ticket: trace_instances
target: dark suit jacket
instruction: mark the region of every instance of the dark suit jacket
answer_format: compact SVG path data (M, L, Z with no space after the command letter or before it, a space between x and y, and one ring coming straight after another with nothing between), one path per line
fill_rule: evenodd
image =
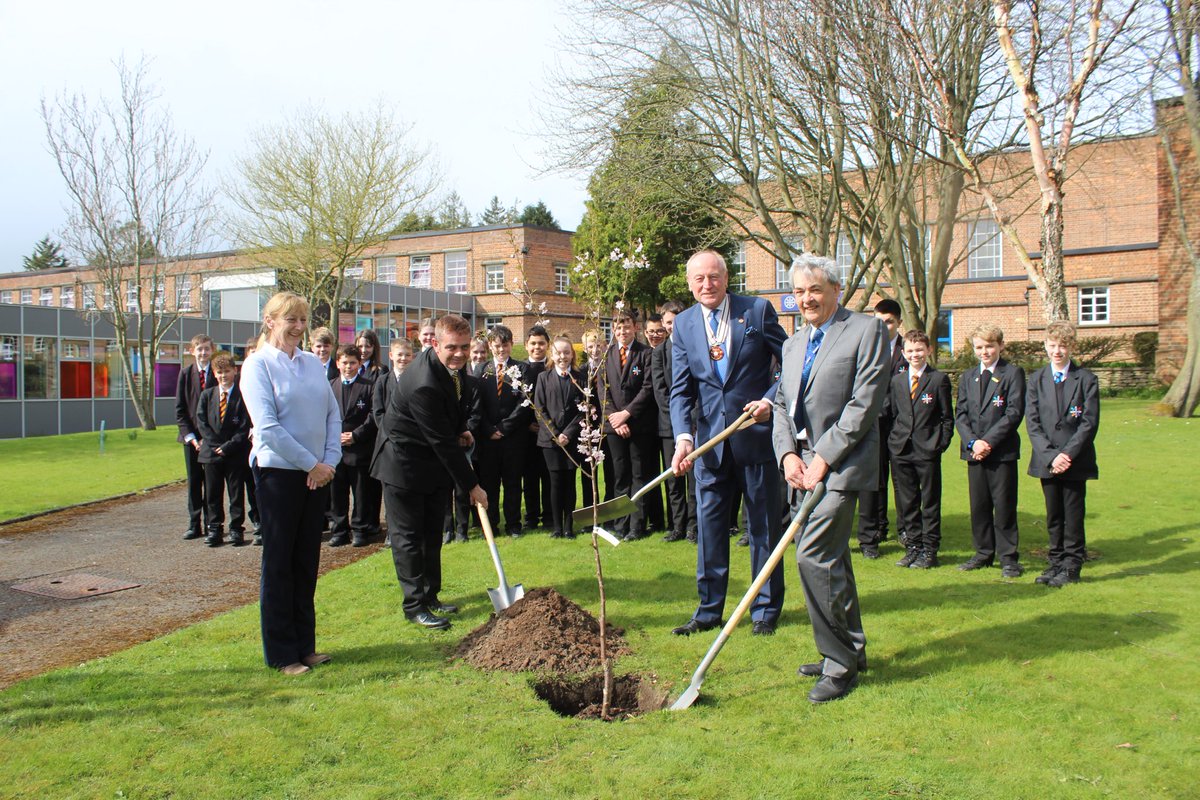
M336 352L325 365L327 377L330 380L340 377L340 372L337 366Z
M200 383L200 372L194 362L182 370L177 381L176 404L176 420L179 430L177 441L183 443L189 434L202 438L197 426L196 416L199 397L201 392ZM206 370L205 388L217 385L210 366Z
M903 337L897 337L892 345L891 370L892 375L907 375L909 367L903 353ZM886 402L880 414L879 421L883 437L882 444L886 450L887 444L886 438L890 430L892 415L892 410L890 402Z
M561 380L556 369L542 371L537 380L534 402L544 422L538 426L537 445L544 448L559 448L555 440L558 434L565 433L570 440L566 450L577 463L581 457L576 450L583 416L578 406L585 400L581 388L585 377L577 370L571 370L568 380Z
M1023 370L1001 358L997 362L988 386L981 386L979 363L960 376L955 413L955 420L960 439L960 458L971 461L969 444L972 440L983 439L991 445L992 451L986 460L1017 461L1020 455L1019 427L1024 413L1025 391L1025 376Z
M764 299L729 294L730 310L730 347L728 371L723 385L711 362L702 305L696 303L676 316L672 336L672 382L670 408L673 434L694 433L696 446L702 444L737 419L748 401L773 398L776 386L775 363L782 363L782 348L787 335L780 325L774 307ZM725 450L731 452L739 466L769 463L773 460L770 425L762 424L742 430L728 440L728 447L716 447L700 459L710 470L719 467Z
M1058 405L1053 376L1053 367L1049 365L1035 372L1029 381L1026 398L1026 425L1032 451L1028 474L1040 478L1057 477L1066 480L1082 480L1099 478L1094 442L1099 423L1099 391L1097 378L1092 371L1079 367L1072 361L1062 386L1063 405ZM1056 477L1050 471L1050 464L1059 453L1066 453L1072 460L1071 468Z
M947 375L927 365L918 382L915 399L911 395L911 379L908 372L894 374L891 380L888 405L891 416L891 427L887 445L892 456L903 461L936 461L949 446L953 435L954 420L949 379Z
M490 439L492 434L498 430L507 438L518 432L527 430L532 418L532 412L522 405L525 398L519 390L515 390L509 377L501 376L502 385L497 395L497 378L494 359L477 368L473 375L480 379L479 390L482 401L483 414L478 437L484 439ZM509 358L504 367L505 372L514 365L522 366L522 378L526 371L526 365L522 362Z
M630 345L623 370L620 363L620 346L614 342L607 352L605 364L605 384L606 400L603 413L609 415L617 411L628 411L631 415L628 424L633 432L638 433L657 431L657 415L651 378L651 347L635 339ZM606 419L605 430L612 432Z
M342 416L342 433L352 432L352 443L342 445L342 462L348 466L368 466L375 448L377 426L372 413L372 385L369 380L359 375L348 387L344 387L341 377L329 382Z
M202 392L198 401L196 414L198 434L202 444L197 457L200 463L208 463L240 461L243 465L247 465L251 422L236 382L230 390L226 400L226 412L223 422L220 417L219 386L215 381ZM223 457L214 452L218 447L224 452Z
M390 394L380 434L387 440L371 466L371 475L381 481L404 490L427 494L451 486L466 494L479 483L463 449L458 443L458 435L466 429L469 399L465 390L458 398L450 375L431 348L417 355L405 370L395 390Z
M654 396L658 411L658 435L662 438L673 438L673 433L670 415L670 392L672 376L671 371L671 352L672 344L669 338L653 349L651 355L651 379Z
M372 384L372 396L371 411L375 424L377 433L371 458L372 464L387 438L379 434L390 394L396 389L397 381L394 370L388 369Z

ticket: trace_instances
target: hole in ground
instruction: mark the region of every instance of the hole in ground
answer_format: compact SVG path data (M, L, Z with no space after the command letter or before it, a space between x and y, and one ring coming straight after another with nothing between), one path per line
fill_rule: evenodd
M538 679L533 685L535 693L557 713L562 716L584 719L600 719L603 693L603 675L598 673L582 678L569 677L560 675ZM631 674L614 677L610 705L610 719L622 719L665 708L667 704L667 691L658 687L653 676Z

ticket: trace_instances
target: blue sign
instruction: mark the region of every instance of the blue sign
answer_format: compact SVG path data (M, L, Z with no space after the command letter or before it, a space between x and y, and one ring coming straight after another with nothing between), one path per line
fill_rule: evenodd
M790 293L788 293L781 296L781 309L783 312L794 313L798 313L799 309L797 301L794 295Z

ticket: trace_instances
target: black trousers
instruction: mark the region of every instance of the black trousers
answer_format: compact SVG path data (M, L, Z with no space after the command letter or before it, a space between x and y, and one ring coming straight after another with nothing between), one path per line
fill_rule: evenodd
M451 491L449 486L426 493L415 492L384 483L384 504L395 571L403 593L403 611L409 616L438 603L441 586L441 569L442 527L446 505Z
M688 471L684 477L671 477L665 482L667 503L667 514L671 532L683 534L696 530L694 489L689 493L689 482L694 482L693 471ZM674 438L660 437L663 470L670 467L675 451Z
M1017 505L1017 461L986 461L980 462L968 462L968 484L973 543L977 555L987 558L998 558L1002 564L1015 563L1019 560L1018 541L1019 537L1016 511Z
M612 434L606 437L612 454L614 483L613 488L614 496L630 496L649 481L651 466L658 457L657 437L647 433L634 431L628 439ZM636 502L634 512L613 523L614 530L622 534L632 534L643 535L646 531L646 517L645 498L641 498Z
M314 599L319 563L321 536L329 492L328 486L313 490L307 489L305 472L298 470L255 467L253 471L260 511L263 542L260 590L261 626L265 661L271 667L288 666L315 652L315 616Z
M245 468L243 484L249 521L257 529L260 524L260 517L258 509L256 487L248 466Z
M247 467L240 462L244 456L236 459L228 459L204 464L205 500L205 530L211 532L221 532L226 519L224 512L224 502L227 489L229 501L229 532L244 532L245 509L244 494Z
M603 500L612 499L613 469L611 454L608 444L608 435L602 442L602 451L605 456L597 472L598 482L603 481L603 492L599 486L593 486L591 475L591 466L580 457L581 486L583 507L589 507Z
M537 432L528 432L523 479L523 486L526 528L534 528L544 525L549 527L552 513L549 476L546 463L537 444Z
M922 460L892 459L893 480L895 484L898 528L906 532L909 546L935 555L940 546L941 503L942 481L940 460Z
M888 496L889 467L891 462L887 446L887 438L891 428L890 424L885 427L880 425L881 441L879 465L879 481L876 489L859 492L858 521L857 537L860 544L876 545L888 538L889 529ZM906 531L902 519L898 518L898 530ZM900 491L898 485L896 491L898 507Z
M1049 541L1049 560L1051 565L1075 571L1080 570L1086 558L1086 541L1084 525L1086 506L1086 480L1065 480L1058 478L1041 479L1046 506Z
M521 507L522 499L521 487L526 449L526 443L522 432L496 440L486 439L478 441L480 469L480 484L488 496L488 515L494 531L499 532L500 511L502 507L506 532L512 533L522 529ZM503 488L503 502L499 499Z
M331 485L330 505L331 513L331 530L334 535L352 533L356 536L363 537L370 534L372 524L368 511L370 490L367 483L372 480L367 473L367 466L349 465L340 461L335 470L335 475ZM353 496L353 509L351 512L351 496ZM378 524L377 516L374 525Z
M365 498L363 504L364 511L363 516L367 533L371 535L379 534L381 528L382 486L379 481L367 474L364 483ZM364 473L369 473L369 464L361 468Z
M469 496L456 488L448 495L442 529L446 533L453 533L465 538L473 522L475 514L471 506Z
M185 461L185 469L188 497L189 531L199 532L203 531L202 516L205 507L204 494L205 483L203 466L198 459L198 452L191 443L184 442L183 446Z
M556 445L555 447L540 448L550 481L549 497L551 504L551 514L545 523L552 533L564 535L573 533L573 523L572 516L576 503L576 478L578 469Z

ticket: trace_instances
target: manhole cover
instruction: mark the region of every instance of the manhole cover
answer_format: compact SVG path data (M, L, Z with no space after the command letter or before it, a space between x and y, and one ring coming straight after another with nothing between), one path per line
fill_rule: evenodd
M141 584L84 573L72 573L72 574L44 576L13 584L11 588L18 591L59 599L76 599L116 592L137 587Z

